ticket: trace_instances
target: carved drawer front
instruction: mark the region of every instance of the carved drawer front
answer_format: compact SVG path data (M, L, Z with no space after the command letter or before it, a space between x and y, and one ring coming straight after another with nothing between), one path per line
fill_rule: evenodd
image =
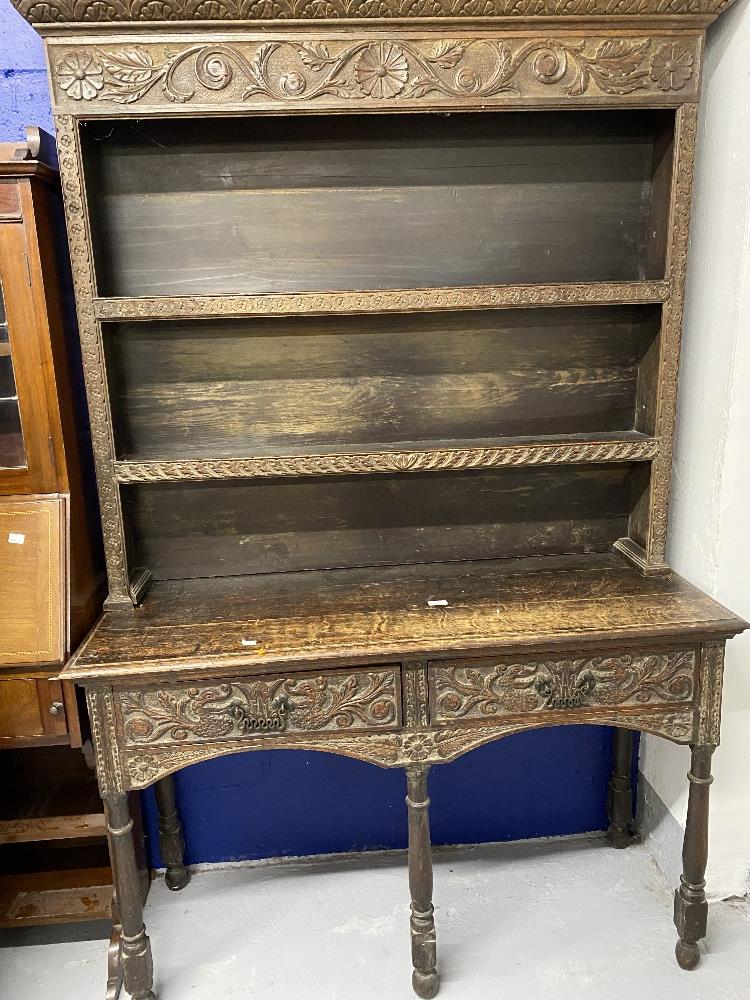
M694 698L697 656L695 649L679 649L653 653L631 652L613 655L602 654L583 657L561 656L547 659L519 660L508 658L438 662L429 664L428 679L430 721L434 724L447 724L462 720L482 720L508 715L630 706L640 708L691 704Z
M119 721L125 747L170 745L240 739L264 734L385 730L399 729L401 722L400 666L388 665L371 670L352 670L344 672L293 673L228 680L208 686L182 684L119 694Z

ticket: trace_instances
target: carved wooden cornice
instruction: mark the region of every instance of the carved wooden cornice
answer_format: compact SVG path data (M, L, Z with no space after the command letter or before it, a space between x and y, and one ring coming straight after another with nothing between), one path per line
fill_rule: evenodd
M717 17L733 0L12 0L13 4L29 22L41 25L76 23L80 24L131 22L144 24L184 22L225 22L385 20L417 21L434 18L478 20L488 18L541 19L578 17L639 18L654 17Z

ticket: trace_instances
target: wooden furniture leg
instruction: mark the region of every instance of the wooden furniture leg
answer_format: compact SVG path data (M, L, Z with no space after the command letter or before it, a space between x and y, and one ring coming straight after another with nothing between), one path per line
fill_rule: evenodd
M183 860L185 847L183 834L176 804L176 796L174 778L170 775L155 782L155 792L159 818L159 837L161 857L166 867L165 881L169 890L178 891L184 888L190 879Z
M153 986L153 968L150 943L146 933L143 918L142 890L133 834L133 824L126 793L113 793L105 798L108 831L111 847L111 857L116 897L121 929L121 957L125 989L133 1000L154 1000Z
M105 1000L119 1000L123 983L122 950L122 929L118 912L116 896L113 895L112 904L112 920L113 926L108 951L108 977L105 996Z
M408 860L411 907L410 927L413 971L412 982L415 993L426 1000L436 996L439 986L439 979L436 969L436 941L432 900L433 880L428 811L427 780L430 766L414 765L406 767L408 820Z
M683 872L675 894L674 919L679 938L676 948L676 958L680 967L686 970L694 969L699 964L700 956L698 941L706 935L708 906L705 893L705 873L708 855L708 833L709 787L713 780L710 772L713 746L692 746L691 770L687 775L690 782L687 817L683 848Z
M632 786L631 782L633 749L633 731L616 727L613 738L613 768L608 787L607 806L609 825L606 836L610 845L619 849L628 847L634 840L632 802Z

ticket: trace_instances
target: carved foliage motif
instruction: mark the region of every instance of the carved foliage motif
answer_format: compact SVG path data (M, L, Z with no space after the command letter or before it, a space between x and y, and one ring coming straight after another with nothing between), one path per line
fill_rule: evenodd
M398 686L394 669L380 672L362 672L332 676L271 678L232 682L209 686L148 689L121 695L120 704L126 746L176 744L207 740L235 739L260 731L329 731L394 728L399 722Z
M699 703L697 744L705 746L715 746L719 745L724 663L724 643L720 642L704 643L702 654L700 704Z
M719 13L732 0L324 0L169 0L11 0L24 17L32 23L45 23L65 21L93 22L142 21L209 21L301 19L371 19L437 17L491 17L512 16L521 17L576 16L633 16Z
M693 697L695 660L694 651L688 650L662 654L609 656L520 663L505 662L489 666L431 666L430 682L434 692L433 722L486 718L504 714L525 713L541 710L634 704L667 704L690 701Z
M698 64L698 42L643 38L509 39L361 40L354 43L294 40L201 44L179 47L134 45L54 50L50 59L60 99L84 104L103 100L126 105L144 101L222 103L308 103L325 98L341 101L395 103L445 98L481 102L503 98L599 95L622 97L640 92L653 94L692 93Z

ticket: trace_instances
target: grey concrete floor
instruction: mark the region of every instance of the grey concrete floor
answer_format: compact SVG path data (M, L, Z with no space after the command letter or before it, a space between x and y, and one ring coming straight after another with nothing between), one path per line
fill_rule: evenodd
M435 857L435 901L442 1000L551 999L564 1000L750 1000L750 907L740 900L713 904L701 966L692 973L681 972L672 958L675 938L671 917L671 892L643 845L616 852L594 837L438 850ZM145 915L154 950L158 1000L219 1000L223 998L303 998L307 1000L411 1000L407 879L404 855L371 855L198 871L182 893L170 894L161 878L153 884ZM0 998L10 1000L103 1000L107 946L102 940L17 945L6 935L0 954Z

